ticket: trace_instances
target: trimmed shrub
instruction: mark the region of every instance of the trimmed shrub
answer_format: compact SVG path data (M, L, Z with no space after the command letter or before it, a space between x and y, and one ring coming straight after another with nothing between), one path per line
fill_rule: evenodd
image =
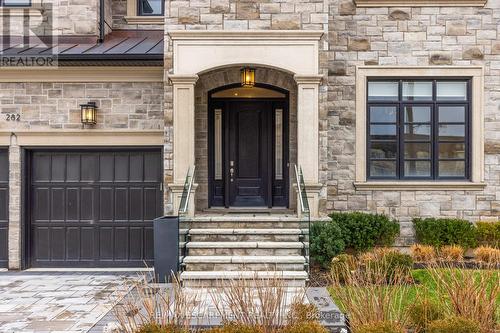
M446 245L448 246L444 246L438 251L439 255L439 258L446 261L461 261L463 260L464 250L461 246L453 245Z
M322 326L317 322L302 322L304 323L297 324L292 326L286 327L279 332L281 333L327 333L329 332L326 328Z
M312 224L311 229L311 234L310 255L313 260L321 265L325 268L329 268L332 258L344 251L345 247L341 229L337 223L329 222L317 222Z
M481 333L480 325L476 322L472 320L466 318L460 317L452 317L450 318L434 321L428 325L427 333Z
M424 262L426 263L435 261L436 257L436 252L433 246L424 245L420 244L414 244L416 245L412 245L410 249L413 260L417 262Z
M474 253L476 260L484 263L491 264L500 264L500 249L489 247L482 246L474 250Z
M438 248L448 245L459 245L465 249L474 248L477 243L476 229L474 225L466 220L454 219L442 219L428 218L424 219L416 218L413 221L416 233L417 242L427 245L431 245Z
M376 323L363 325L352 331L355 333L405 333L405 330L396 323L388 322L378 322L380 323Z
M500 222L476 222L477 234L477 238L480 245L493 247L500 248Z
M375 214L371 214L359 212L354 212L350 213L334 213L329 216L332 218L333 223L337 223L340 227L346 248L351 249L359 253L369 250L377 246L388 246L392 245L399 234L399 225L396 221L390 220L387 216Z
M444 318L443 310L437 303L433 302L428 299L424 299L414 304L410 305L408 312L411 324L418 332L426 331L429 324L434 321L439 320Z

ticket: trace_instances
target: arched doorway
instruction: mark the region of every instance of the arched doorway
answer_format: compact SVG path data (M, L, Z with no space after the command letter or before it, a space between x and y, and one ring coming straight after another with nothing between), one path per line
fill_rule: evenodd
M249 207L258 208L289 207L289 177L288 173L289 153L289 91L266 84L258 84L250 88L235 83L208 91L208 149L209 207Z

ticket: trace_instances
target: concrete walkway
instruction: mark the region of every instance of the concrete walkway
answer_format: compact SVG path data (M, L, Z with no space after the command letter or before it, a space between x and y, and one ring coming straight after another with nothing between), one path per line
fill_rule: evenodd
M100 320L112 307L117 298L123 296L129 286L126 282L139 278L140 273L123 271L119 272L88 272L84 271L62 272L49 272L26 271L22 272L0 272L0 333L21 332L86 332Z

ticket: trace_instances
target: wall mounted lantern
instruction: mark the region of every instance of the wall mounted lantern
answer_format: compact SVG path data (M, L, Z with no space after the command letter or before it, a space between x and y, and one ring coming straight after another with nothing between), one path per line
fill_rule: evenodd
M83 125L95 125L97 122L97 107L95 102L89 102L86 104L82 104L80 105L81 109L81 121Z
M255 69L246 67L241 70L241 85L244 87L251 87L255 86Z

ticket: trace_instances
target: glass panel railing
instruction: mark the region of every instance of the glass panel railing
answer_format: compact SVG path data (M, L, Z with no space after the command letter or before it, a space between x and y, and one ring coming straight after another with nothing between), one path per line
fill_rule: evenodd
M189 208L190 198L192 194L193 184L194 184L195 166L189 168L186 176L182 194L180 200L178 211L179 225L181 226L179 230L179 266L178 268L179 272L184 271L184 266L183 261L187 253L187 249L186 245L189 241L189 229L186 228L189 216Z
M310 209L307 192L303 175L302 168L299 166L295 165L295 173L298 191L298 204L300 211L300 226L303 245L303 254L306 259L307 270L309 274L310 266L310 255L309 251L311 219Z

